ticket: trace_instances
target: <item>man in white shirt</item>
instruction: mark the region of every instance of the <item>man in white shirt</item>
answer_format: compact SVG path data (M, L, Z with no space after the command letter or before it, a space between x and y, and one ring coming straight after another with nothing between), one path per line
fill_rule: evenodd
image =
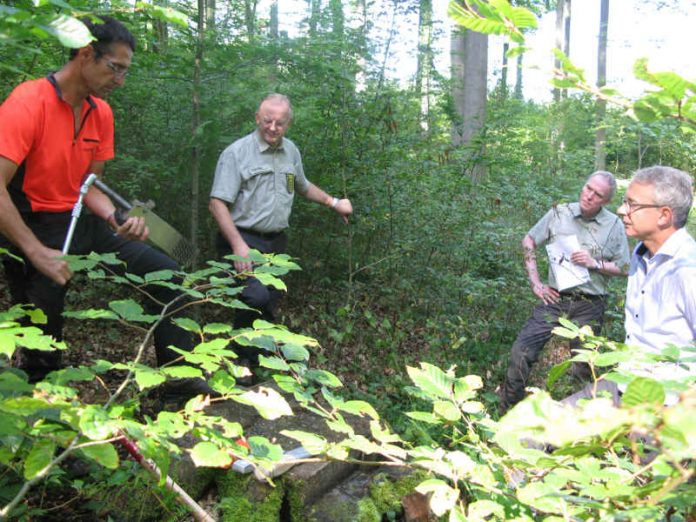
M688 173L669 167L655 166L636 171L618 213L622 219L628 236L641 240L633 253L629 273L625 309L626 344L639 347L646 352L658 353L669 344L679 347L693 346L696 336L696 242L685 228L693 200L692 178ZM661 380L682 380L688 377L696 378L696 362L666 362L647 365L633 364L620 367ZM667 402L676 402L677 395L668 393Z
M694 346L696 339L696 242L686 229L687 218L693 203L692 179L688 173L670 167L654 166L639 170L634 174L623 201L617 212L622 219L627 235L641 241L634 250L630 264L625 307L625 344L636 347L645 355L658 354L670 344L680 348ZM696 379L696 363L687 361L657 362L646 357L643 361L639 358L628 363L620 363L618 370L656 379L666 385L666 404L674 404L678 399L678 393ZM617 386L613 381L600 380L597 387L590 385L563 400L567 404L576 404L578 400L592 397L595 391L608 391L618 405L620 391L626 390L624 385ZM682 352L682 356L693 359L693 354Z

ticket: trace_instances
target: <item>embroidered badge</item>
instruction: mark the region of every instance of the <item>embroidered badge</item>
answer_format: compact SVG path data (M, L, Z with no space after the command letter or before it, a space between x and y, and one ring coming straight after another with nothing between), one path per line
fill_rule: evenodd
M288 193L292 194L294 191L295 179L295 175L292 173L286 173L286 185Z

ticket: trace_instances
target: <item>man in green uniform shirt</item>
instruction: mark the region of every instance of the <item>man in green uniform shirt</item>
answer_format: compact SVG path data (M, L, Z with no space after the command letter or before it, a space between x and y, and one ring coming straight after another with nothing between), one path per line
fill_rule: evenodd
M280 94L269 94L261 103L256 114L257 130L234 142L224 150L219 159L211 192L209 208L220 229L217 245L218 253L221 257L232 253L247 260L235 261L235 268L239 273L251 271L251 263L248 259L249 249L255 249L265 253L284 253L287 245L285 230L288 226L295 192L310 200L331 208L347 222L352 212L352 205L349 199L339 199L331 196L305 178L300 152L292 141L284 137L292 121L292 107L288 98ZM237 310L234 325L236 329L251 326L255 318L262 318L272 322L279 295L278 291L262 284L254 278L248 278L241 299L255 311ZM257 365L258 352L240 346L240 355L251 368Z
M501 410L505 411L522 399L531 370L545 344L551 337L553 328L559 326L558 317L564 317L581 325L590 324L597 333L603 322L606 301L608 276L626 276L629 259L628 243L621 220L603 207L611 201L616 189L616 182L611 172L597 171L590 176L583 188L578 202L554 206L528 233L522 241L525 259L525 266L533 293L542 301L535 308L533 314L518 335L512 348L505 380L500 390ZM545 244L553 246L576 244L577 248L555 259L550 259L549 285L542 284L537 269L535 249ZM586 368L576 367L574 372L583 378L582 372L587 373ZM560 285L558 279L567 279L570 274L570 281ZM576 340L570 344L572 349L579 348ZM573 276L580 278L577 285L572 280Z

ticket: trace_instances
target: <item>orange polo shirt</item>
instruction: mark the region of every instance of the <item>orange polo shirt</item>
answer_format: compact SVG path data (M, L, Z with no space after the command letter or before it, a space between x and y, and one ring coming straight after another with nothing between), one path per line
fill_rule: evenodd
M20 212L64 212L72 209L79 195L79 190L92 162L110 160L114 155L114 130L112 109L104 100L90 96L83 103L80 129L75 133L75 122L72 107L62 99L60 90L52 75L46 78L25 82L16 87L0 108L0 154L20 166L8 188L14 202Z

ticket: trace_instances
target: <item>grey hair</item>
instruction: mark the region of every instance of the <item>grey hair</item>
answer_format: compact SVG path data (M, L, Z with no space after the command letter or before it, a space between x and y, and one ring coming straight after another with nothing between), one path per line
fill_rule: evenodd
M693 201L693 182L690 173L670 167L658 165L641 169L635 172L631 182L653 186L653 195L655 204L671 208L673 213L673 225L677 228L685 227Z
M608 200L611 201L616 193L617 185L616 179L612 173L607 171L603 171L599 170L601 171L596 171L589 176L588 181L594 177L599 177L605 180L609 186L610 190L608 197Z
M264 97L259 105L259 111L262 104L267 101L282 102L288 104L288 114L291 121L293 118L293 110L292 105L289 98L285 95L278 93L271 93Z

